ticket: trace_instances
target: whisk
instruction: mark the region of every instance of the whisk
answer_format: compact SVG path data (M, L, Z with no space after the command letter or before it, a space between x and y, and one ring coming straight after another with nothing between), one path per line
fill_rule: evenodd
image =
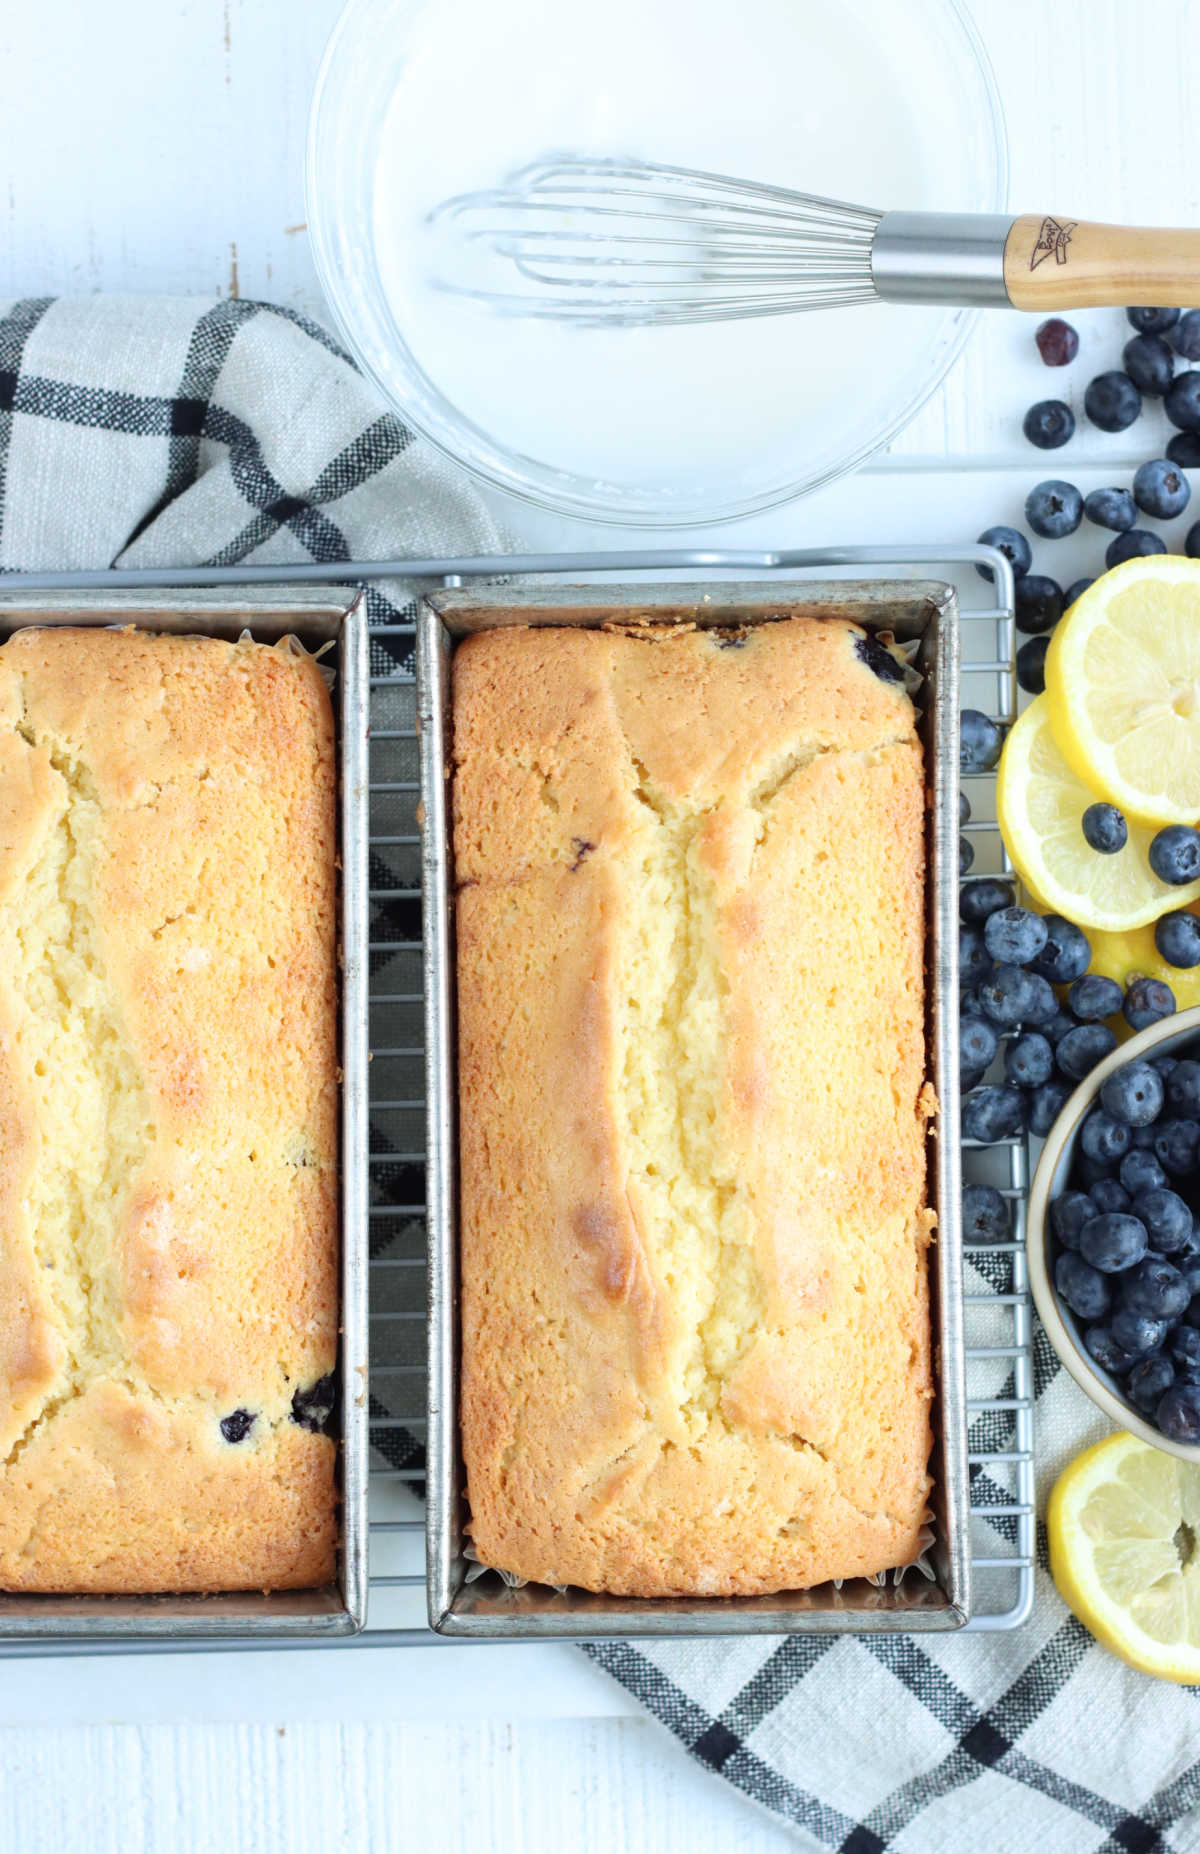
M601 159L562 153L517 171L503 186L448 199L429 216L444 237L436 284L509 313L598 325L686 324L773 315L877 301L1053 310L1099 305L1200 303L1200 232L1086 223L1058 215L965 214L874 210L771 185L629 158Z

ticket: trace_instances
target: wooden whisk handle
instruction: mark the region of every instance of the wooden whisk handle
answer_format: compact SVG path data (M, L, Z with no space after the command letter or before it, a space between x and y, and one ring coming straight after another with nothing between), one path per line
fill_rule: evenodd
M1072 220L1068 217L1026 214L1014 220L1004 247L1004 281L1012 306L1025 310L1054 310L1111 305L1200 306L1200 229L1132 228Z

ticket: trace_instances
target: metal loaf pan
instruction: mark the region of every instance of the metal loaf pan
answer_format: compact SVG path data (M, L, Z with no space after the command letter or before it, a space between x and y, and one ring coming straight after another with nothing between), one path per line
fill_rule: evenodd
M39 1596L0 1593L0 1638L78 1637L79 1641L297 1637L320 1639L356 1633L365 1621L367 1586L367 1037L368 679L365 601L351 592L255 591L254 596L144 593L4 597L0 587L0 639L28 626L137 626L150 631L237 638L244 630L265 644L291 633L313 652L331 644L320 660L336 672L333 691L339 774L341 1041L342 1087L340 1141L341 1304L339 1473L342 1521L336 1582L313 1590L202 1595Z
M971 1613L960 1199L957 1021L958 737L958 617L955 591L939 581L797 582L459 588L429 594L419 609L417 635L422 781L428 1129L427 1188L430 1250L427 1560L430 1621L444 1635L473 1638L727 1635L788 1632L921 1632L959 1628ZM624 618L744 626L795 614L845 618L914 642L923 685L918 697L929 787L927 916L928 1051L941 1112L929 1145L931 1200L938 1217L938 1237L930 1253L935 1355L932 1581L915 1571L880 1588L863 1579L774 1596L727 1599L630 1600L529 1584L510 1590L494 1572L467 1582L465 1480L459 1437L459 1285L456 1223L457 1193L455 995L452 849L449 826L450 666L456 640L481 629L514 624L598 626Z

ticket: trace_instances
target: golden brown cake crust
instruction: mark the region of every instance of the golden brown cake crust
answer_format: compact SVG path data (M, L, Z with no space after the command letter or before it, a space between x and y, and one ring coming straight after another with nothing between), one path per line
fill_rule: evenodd
M925 1147L923 766L912 706L902 686L871 672L850 624L793 617L733 638L680 628L645 635L506 627L465 641L454 661L454 805L460 1054L463 1428L473 1542L482 1561L527 1579L636 1596L761 1594L902 1565L916 1555L927 1510L930 1378Z
M20 631L0 649L0 1588L16 1591L204 1591L311 1586L332 1576L335 1538L334 1443L294 1422L291 1399L333 1370L338 1336L334 752L329 696L315 664L288 649L127 631L46 629Z

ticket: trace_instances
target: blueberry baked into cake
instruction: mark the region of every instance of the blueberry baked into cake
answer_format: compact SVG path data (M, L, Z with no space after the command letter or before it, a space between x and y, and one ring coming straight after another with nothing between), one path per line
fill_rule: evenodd
M183 1592L316 1586L332 1576L335 1540L334 1443L326 1433L337 1341L335 873L334 764L329 696L313 662L284 648L102 629L26 629L0 647L0 1589L31 1592Z
M896 657L849 622L793 617L729 633L674 626L494 629L464 641L454 657L453 807L458 960L463 1432L472 1543L483 1563L528 1580L638 1597L769 1593L900 1566L918 1555L928 1510L931 1390L925 1162L931 1097L924 1046L924 773L913 708Z

